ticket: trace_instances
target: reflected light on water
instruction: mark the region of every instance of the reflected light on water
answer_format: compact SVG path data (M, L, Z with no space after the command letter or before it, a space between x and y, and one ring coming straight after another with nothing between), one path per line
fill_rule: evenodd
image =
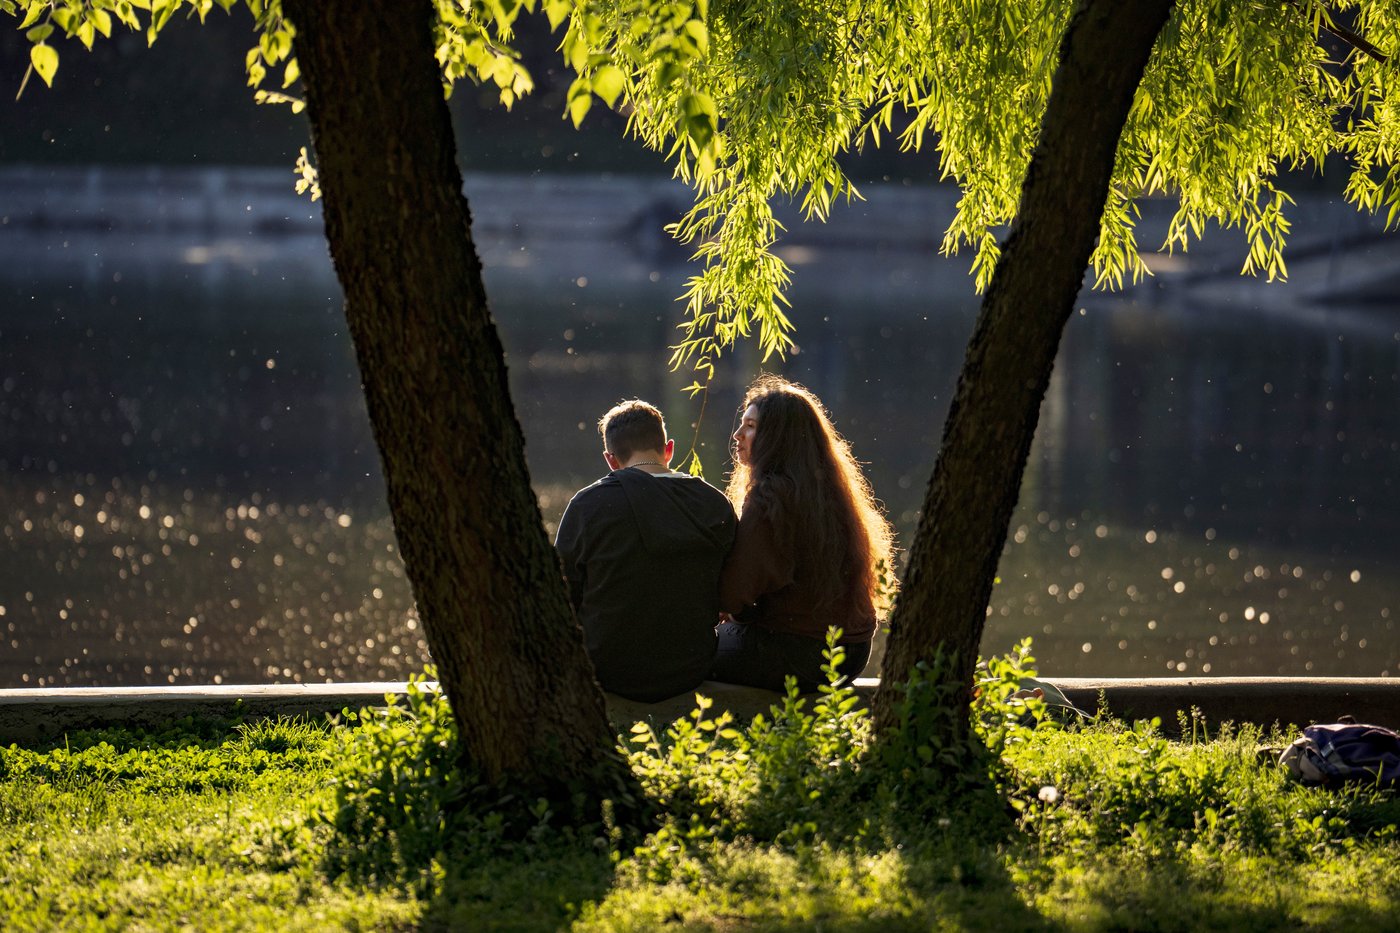
M1099 669L1123 675L1167 675L1354 674L1358 655L1377 665L1364 673L1386 677L1400 674L1394 655L1367 653L1369 645L1395 645L1398 640L1389 591L1362 586L1361 570L1333 568L1306 569L1267 547L1223 542L1213 530L1197 539L1113 529L1081 519L1054 520L1044 513L1016 526L1010 536L991 603L985 648L1007 647L1027 632L1034 636L1038 658L1061 658L1073 651L1085 656L1106 649L1112 658L1095 662ZM1204 636L1188 618L1198 613L1215 618L1215 630ZM1175 625L1158 624L1163 615L1176 617ZM1189 590L1192 603L1177 606Z
M118 480L106 488L62 498L45 489L6 487L0 494L0 510L8 517L0 541L9 579L30 579L30 588L0 608L0 631L8 648L0 679L6 686L135 683L304 682L402 678L420 669L428 657L387 516L360 519L326 502L288 504L256 497L230 505L200 492L144 485L131 489Z

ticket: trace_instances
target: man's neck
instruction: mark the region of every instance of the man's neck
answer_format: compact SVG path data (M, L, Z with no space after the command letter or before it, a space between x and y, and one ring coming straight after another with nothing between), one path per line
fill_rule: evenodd
M621 465L621 469L635 468L653 474L658 474L670 472L661 455L653 453L654 454L639 454Z

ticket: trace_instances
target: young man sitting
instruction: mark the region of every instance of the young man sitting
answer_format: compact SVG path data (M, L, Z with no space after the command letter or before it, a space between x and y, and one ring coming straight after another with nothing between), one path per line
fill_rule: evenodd
M654 406L636 399L613 407L599 422L609 474L574 495L559 524L556 541L574 608L585 633L587 649L603 689L632 700L650 703L694 689L705 678L715 655L719 573L734 539L736 519L727 497L701 479L669 470L675 442L667 438L662 416Z

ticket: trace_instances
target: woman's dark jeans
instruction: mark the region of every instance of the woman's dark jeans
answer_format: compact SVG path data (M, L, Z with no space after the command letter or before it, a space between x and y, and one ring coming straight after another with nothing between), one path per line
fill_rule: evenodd
M789 675L796 676L800 692L812 692L828 680L823 672L825 641L808 637L776 632L754 625L727 622L717 626L718 649L709 680L759 687L779 692L785 691L785 678ZM845 659L839 670L842 676L853 679L863 670L870 656L870 641L841 645L845 652Z

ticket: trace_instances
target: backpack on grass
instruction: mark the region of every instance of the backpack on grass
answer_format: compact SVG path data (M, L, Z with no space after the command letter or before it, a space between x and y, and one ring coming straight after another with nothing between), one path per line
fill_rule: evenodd
M1357 782L1387 786L1400 786L1400 734L1381 726L1349 723L1306 726L1301 736L1282 752L1279 763L1306 785L1334 786L1347 782Z

